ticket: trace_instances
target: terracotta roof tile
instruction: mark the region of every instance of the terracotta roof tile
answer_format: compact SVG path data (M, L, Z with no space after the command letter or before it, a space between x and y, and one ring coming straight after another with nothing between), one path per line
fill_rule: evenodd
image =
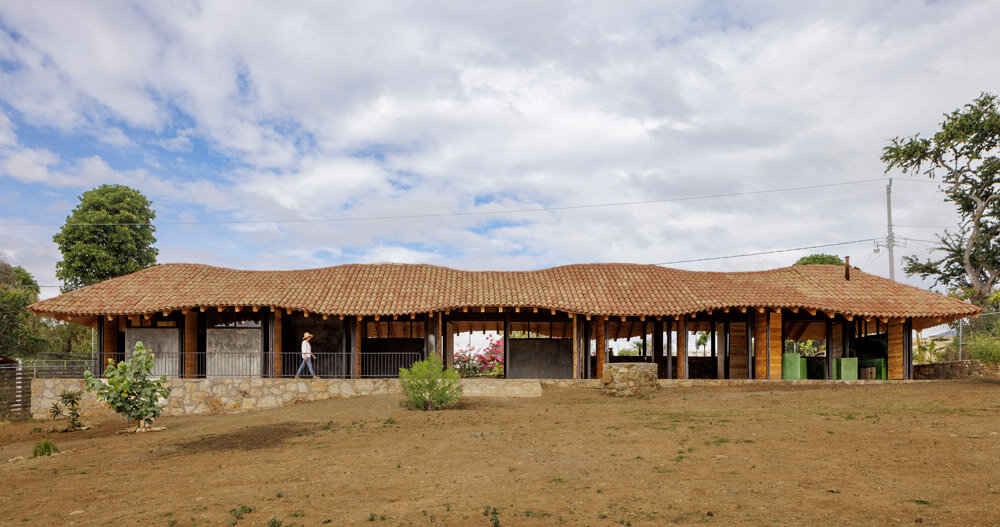
M29 308L37 313L62 316L131 315L204 306L269 306L334 315L398 315L467 307L498 306L536 307L582 314L620 316L671 316L727 308L752 307L813 309L855 316L934 318L953 318L977 314L980 308L962 301L852 269L850 281L844 279L842 266L822 265L796 266L756 272L695 272L646 265L609 263L572 265L532 271L465 271L427 265L391 264L355 264L296 271L251 271L227 269L197 264L164 264L31 304Z

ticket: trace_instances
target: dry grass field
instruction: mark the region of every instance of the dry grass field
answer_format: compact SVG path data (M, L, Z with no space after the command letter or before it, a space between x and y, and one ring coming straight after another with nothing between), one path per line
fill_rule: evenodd
M49 433L52 421L0 424L0 524L7 525L396 525L883 525L1000 525L1000 384L968 381L855 386L807 386L761 385L741 387L662 389L650 400L616 400L586 389L549 389L540 399L466 399L459 408L438 412L408 411L390 396L333 400L244 414L160 419L165 431L134 435L116 435L125 422L112 419L76 433ZM52 457L30 458L33 445L48 434L63 453Z

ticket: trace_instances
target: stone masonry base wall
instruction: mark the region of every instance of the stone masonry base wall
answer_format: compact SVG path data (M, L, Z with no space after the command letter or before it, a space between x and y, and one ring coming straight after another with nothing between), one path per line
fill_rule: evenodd
M914 379L955 379L975 377L985 377L1000 378L1000 366L996 365L985 364L978 360L964 360L958 361L914 365Z
M330 379L308 380L253 378L174 379L168 381L172 391L165 404L163 415L190 415L239 412L257 409L275 408L301 402L366 395L401 394L399 379ZM541 385L538 379L509 380L497 379L462 379L463 395L475 397L541 397ZM47 419L50 405L59 399L59 394L64 390L83 390L83 379L33 379L31 412L34 419ZM81 402L81 415L86 418L112 416L117 415L97 401L93 393L84 392Z

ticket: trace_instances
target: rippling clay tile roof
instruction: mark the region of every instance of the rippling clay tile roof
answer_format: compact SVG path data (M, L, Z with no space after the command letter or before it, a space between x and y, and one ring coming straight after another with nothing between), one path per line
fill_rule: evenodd
M572 265L532 271L465 271L427 265L391 264L356 264L297 271L243 271L196 264L164 264L31 304L28 309L46 315L133 315L204 306L269 306L334 315L397 315L454 309L466 306L507 306L536 307L583 314L625 316L668 316L732 307L805 308L856 316L932 318L968 316L979 312L978 306L852 269L850 281L844 279L844 267L832 265L803 265L756 272L694 272L647 265L609 263Z

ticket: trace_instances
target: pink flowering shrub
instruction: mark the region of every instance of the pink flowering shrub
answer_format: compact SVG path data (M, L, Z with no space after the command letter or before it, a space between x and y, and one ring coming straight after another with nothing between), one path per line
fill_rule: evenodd
M502 375L504 366L503 362L504 356L503 340L502 336L490 336L486 345L482 351L471 345L456 352L454 358L454 365L462 377Z

